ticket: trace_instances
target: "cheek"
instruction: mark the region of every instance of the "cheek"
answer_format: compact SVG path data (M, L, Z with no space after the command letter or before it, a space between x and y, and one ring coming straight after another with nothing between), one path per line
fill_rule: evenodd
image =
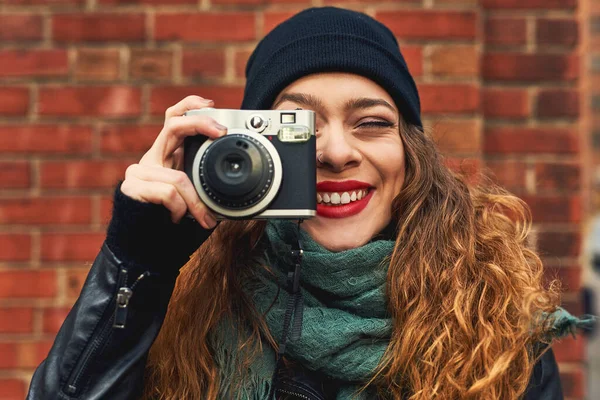
M404 180L405 170L405 159L403 146L400 142L379 147L379 150L373 158L375 168L376 168L386 188L386 190L393 189L394 195L395 196L402 186Z

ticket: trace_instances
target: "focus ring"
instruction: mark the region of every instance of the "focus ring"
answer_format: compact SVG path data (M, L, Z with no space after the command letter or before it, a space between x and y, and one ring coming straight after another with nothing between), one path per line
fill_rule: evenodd
M211 151L217 151L209 147L202 155L199 165L199 173L200 183L206 195L213 201L221 206L232 209L244 209L253 206L265 197L272 185L274 174L274 163L269 151L262 143L251 136L240 134L229 134L227 138L240 138L252 142L257 148L261 155L261 159L265 161L266 167L266 179L264 179L263 187L259 189L258 193L250 199L243 199L239 201L235 199L226 199L216 193L207 182L206 175L206 168L216 167L215 166L206 164L206 160L210 155Z

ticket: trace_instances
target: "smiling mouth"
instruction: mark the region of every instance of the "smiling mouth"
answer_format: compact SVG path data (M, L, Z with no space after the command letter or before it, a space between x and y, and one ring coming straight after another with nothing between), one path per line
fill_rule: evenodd
M370 191L370 189L358 189L358 190L339 192L317 192L317 203L329 206L336 206L349 204L353 202L359 201L366 197Z

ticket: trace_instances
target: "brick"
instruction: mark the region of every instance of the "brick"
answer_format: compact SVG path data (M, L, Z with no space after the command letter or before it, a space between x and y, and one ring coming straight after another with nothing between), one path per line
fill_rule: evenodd
M509 46L524 45L527 41L527 21L523 18L490 17L485 20L485 43L489 45Z
M538 233L537 238L537 250L545 256L556 257L575 257L580 254L581 246L581 236L579 232L545 232L543 231Z
M445 45L445 46L435 47L430 56L431 68L431 74L436 75L459 77L474 77L478 76L479 64L479 56L475 46L460 46Z
M561 154L577 154L579 151L579 139L577 133L570 129L549 127L547 128L531 128L515 126L513 127L505 127L489 128L485 131L484 140L484 148L487 154L508 154L512 153L523 154L556 153Z
M27 234L7 233L0 233L0 261L26 261L31 259L31 236Z
M17 348L15 344L11 343L0 343L0 354L2 354L2 357L0 357L0 369L13 368L18 365Z
M169 50L139 49L135 49L131 51L130 61L129 76L134 79L155 80L162 80L171 79L173 72L173 52Z
M222 108L239 108L243 95L243 88L235 86L210 86L159 86L152 88L150 100L150 111L152 115L164 115L166 109L182 100L184 98L190 95L199 95L203 97L214 101L215 107Z
M548 118L570 117L575 118L580 115L579 91L563 89L546 89L541 90L537 98L536 111L537 117Z
M0 308L0 333L30 333L33 329L33 308L17 307L7 307L5 308ZM13 284L18 285L23 283L17 282L13 282Z
M43 21L41 15L28 15L4 13L0 15L0 41L17 41L21 42L26 41L38 41L42 39L43 35Z
M439 122L434 125L433 130L434 139L439 148L445 153L478 153L481 149L481 138L480 125L474 120L465 121L455 120L445 120Z
M556 358L559 363L564 362L581 362L585 360L585 351L586 339L581 335L577 335L576 337L568 336L555 343L552 347Z
M476 13L469 11L440 11L418 10L403 10L401 11L384 11L376 13L376 18L381 22L390 28L395 35L401 38L412 39L442 39L446 40L457 39L474 39L476 35L477 18Z
M24 6L39 5L47 6L50 5L55 6L78 5L82 5L86 0L3 0L3 4Z
M541 10L550 9L571 9L575 8L577 4L577 0L482 0L480 3L483 8L492 9L543 9Z
M78 298L81 292L81 290L89 272L89 268L72 268L67 271L67 283L66 294L68 298L74 300Z
M108 154L138 154L146 152L152 145L162 129L163 125L144 125L136 124L134 125L104 125L101 129L101 152Z
M0 369L16 368L23 369L27 368L30 369L36 368L47 356L52 345L52 341L43 341L39 342L28 342L6 343L0 343L0 354L7 357L0 357Z
M82 42L130 41L141 41L145 39L145 16L142 14L118 13L99 13L97 14L62 14L54 15L51 22L52 36L56 42L69 42L73 43Z
M500 161L487 161L486 165L491 174L490 177L494 182L512 192L518 193L524 190L526 184L525 177L527 166L524 162L512 160L504 160Z
M579 294L581 287L581 283L582 269L578 266L566 266L554 267L544 266L544 277L545 285L547 285L551 282L557 280L560 282L561 291L564 293L575 293ZM546 262L551 262L553 258L544 258L548 255L541 253L542 259L546 259Z
M522 196L523 200L530 206L532 213L534 223L577 223L581 222L582 212L582 208L581 199L576 196Z
M19 379L7 378L2 378L0 381L0 399L7 400L20 400L25 398L26 394L26 388L25 381Z
M0 273L0 299L23 298L51 298L57 295L57 278L54 270L2 270Z
M478 177L481 170L481 165L480 160L476 159L459 157L457 158L448 157L444 159L444 163L449 169L465 178L469 184L476 185L478 184Z
M225 73L225 52L221 49L203 49L199 50L188 50L183 52L182 67L182 72L184 76L195 78L201 78L222 77Z
M530 113L528 94L526 90L518 89L495 89L487 88L482 90L482 105L484 117L492 118L521 119L527 118Z
M579 75L579 61L577 55L539 54L497 53L488 53L483 56L482 65L482 71L483 77L489 80L533 82L552 81L572 81L577 79Z
M480 104L480 92L478 87L474 85L464 84L424 84L419 86L421 104L422 113L472 113L478 111Z
M573 47L577 45L579 37L578 34L578 24L576 20L568 19L547 19L538 19L536 26L536 39L538 44L543 45L556 45L560 46Z
M585 394L586 382L585 375L582 369L578 367L577 369L571 369L567 371L560 371L560 379L563 392L568 398L584 398Z
M122 86L96 87L48 87L40 88L39 95L39 114L45 116L71 116L128 117L139 116L141 112L141 90L137 87Z
M17 153L28 154L33 153L54 154L58 153L79 154L90 154L92 145L92 130L90 126L70 124L72 125L0 125L0 151L4 153Z
M27 188L31 186L31 176L30 163L23 161L7 161L5 162L0 162L0 187L8 189Z
M192 4L196 4L199 2L196 0L98 0L98 4L103 5L122 5L126 6L135 4L158 5L169 5Z
M247 62L253 50L236 50L234 57L234 66L236 78L237 77L245 78L245 70Z
M138 160L125 161L121 160L111 161L99 161L80 160L76 161L46 161L41 163L40 170L40 187L46 189L87 189L114 188L118 181L124 179L125 171L128 166Z
M43 261L87 261L92 262L96 257L106 236L106 233L43 233L41 240L41 257ZM75 247L73 243L77 244Z
M434 0L434 4L437 5L470 5L474 6L478 4L479 0Z
M535 165L536 187L539 189L561 191L576 191L580 189L581 185L581 169L579 164L565 164L539 163Z
M89 198L67 197L47 197L43 198L0 199L0 224L37 224L41 225L56 224L89 224L91 221L91 202Z
M297 13L293 11L273 11L271 12L265 12L263 16L263 20L262 33L265 35L275 28L276 26L295 15Z
M401 47L401 52L406 62L413 77L418 77L423 75L423 52L421 46L412 46L406 45Z
M7 77L11 78L18 77L37 78L60 77L66 77L68 74L68 59L66 50L52 49L54 50L0 50L0 65L3 65L0 69L0 77Z
M292 4L309 4L312 0L211 0L211 3L217 5L254 5L277 4L283 4L287 3ZM340 3L344 1L359 2L366 2L370 0L332 0L336 3ZM331 1L325 0L326 4L333 2Z
M98 49L85 48L77 50L75 70L75 79L81 81L110 81L117 80L120 75L120 52L116 49Z
M180 40L192 42L217 41L248 41L256 38L255 15L249 12L243 13L215 13L157 14L155 18L155 39L160 40Z
M43 333L57 334L59 330L67 316L71 308L63 307L60 308L47 308L43 310Z
M29 109L29 89L22 87L0 87L0 115L13 116L22 116L26 115Z

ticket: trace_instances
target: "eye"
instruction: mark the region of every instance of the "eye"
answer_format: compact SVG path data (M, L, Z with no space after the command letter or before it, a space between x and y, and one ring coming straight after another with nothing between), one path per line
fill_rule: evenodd
M363 122L358 125L359 128L389 128L394 126L394 123L388 121L382 120L368 120Z

